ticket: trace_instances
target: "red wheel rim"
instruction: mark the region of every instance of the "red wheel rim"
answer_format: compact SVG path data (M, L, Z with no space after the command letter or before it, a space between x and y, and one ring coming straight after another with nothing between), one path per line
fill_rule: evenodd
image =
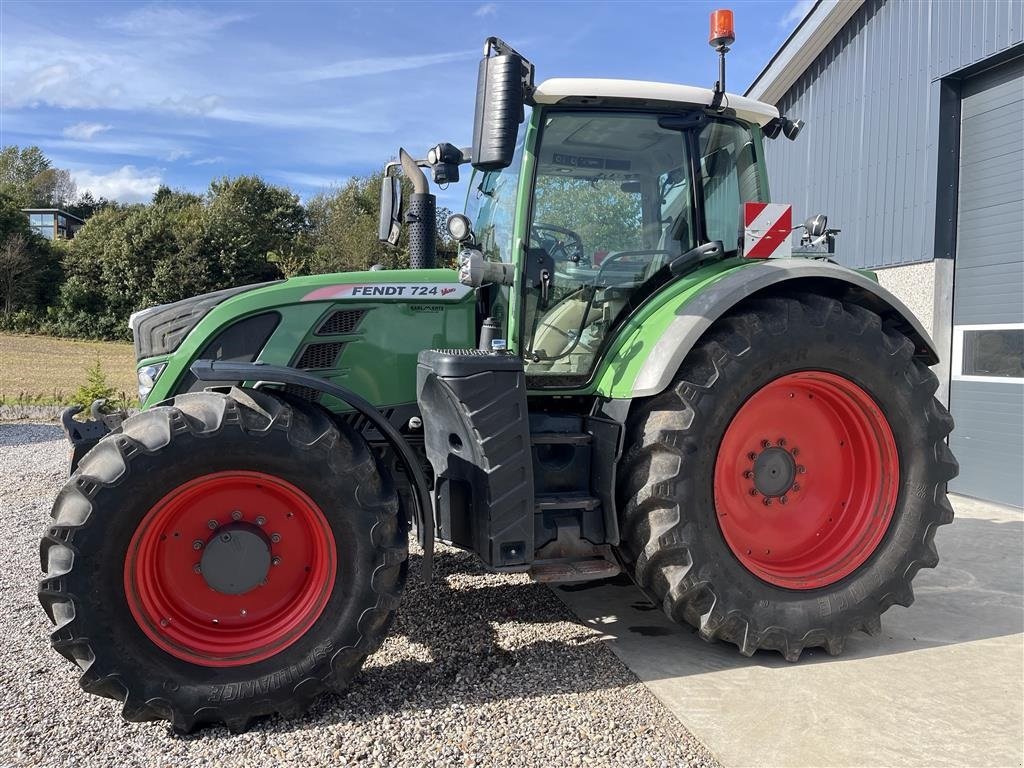
M718 524L731 550L747 569L770 584L792 589L814 589L832 584L851 574L869 558L884 537L896 507L899 484L899 461L895 440L887 420L870 394L847 378L820 370L788 374L765 385L746 401L729 424L721 444L715 465L714 490Z
M200 476L172 490L148 511L131 540L124 566L124 587L129 607L139 627L156 645L179 659L211 667L227 667L253 663L270 657L297 641L320 616L332 592L336 569L335 538L320 508L299 488L279 478L258 472L230 471ZM263 581L242 594L229 594L210 587L199 566L204 549L220 531L228 531L233 526L245 526L261 534L272 556Z

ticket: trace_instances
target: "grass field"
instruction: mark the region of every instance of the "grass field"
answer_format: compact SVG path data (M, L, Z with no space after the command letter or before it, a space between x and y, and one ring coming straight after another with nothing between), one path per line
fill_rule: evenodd
M137 388L133 347L128 343L88 342L40 336L0 334L0 404L19 404L30 403L52 405L63 404L86 381L86 370L98 361L109 385L119 394L123 392L129 398L136 399Z

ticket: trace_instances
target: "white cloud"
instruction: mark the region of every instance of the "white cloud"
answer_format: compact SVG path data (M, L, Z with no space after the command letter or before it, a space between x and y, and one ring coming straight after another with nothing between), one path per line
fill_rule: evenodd
M234 14L218 15L198 7L178 7L166 5L152 5L143 7L105 19L102 25L126 34L144 37L157 37L176 38L185 40L208 36L230 24L243 20L245 16Z
M334 176L320 175L301 172L287 171L279 171L273 174L287 183L317 189L328 189L342 186L347 181L347 177L341 176L336 177Z
M479 49L417 55L376 57L343 61L319 67L288 73L286 77L304 82L351 78L418 69L480 56Z
M63 129L62 134L69 138L85 141L91 140L98 134L105 131L110 130L112 126L100 123L84 122L80 122Z
M485 18L491 16L496 15L498 9L496 4L491 1L480 6L473 12L473 16L479 18Z
M201 158L191 162L190 165L195 166L199 166L219 164L225 162L226 158L222 156L215 156L213 157Z
M130 164L105 174L100 174L85 170L71 171L72 177L80 193L88 191L95 197L104 197L126 203L144 202L149 200L162 183L162 177L158 169L140 170Z
M779 27L787 27L800 22L815 5L816 0L798 0L792 6L784 17L779 22Z

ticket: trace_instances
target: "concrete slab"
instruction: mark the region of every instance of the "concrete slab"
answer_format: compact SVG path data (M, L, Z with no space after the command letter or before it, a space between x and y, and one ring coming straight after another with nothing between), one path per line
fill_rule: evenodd
M937 569L921 571L914 583L917 600L911 608L894 607L883 616L883 637L852 637L843 656L832 658L821 650L806 652L798 664L788 664L775 653L760 652L747 660L731 646L704 644L691 629L673 624L633 586L619 581L555 588L556 592L584 622L603 629L613 650L698 739L728 766L1021 766L1024 755L1024 512L963 498L954 498L955 522L938 530L937 543L942 561Z

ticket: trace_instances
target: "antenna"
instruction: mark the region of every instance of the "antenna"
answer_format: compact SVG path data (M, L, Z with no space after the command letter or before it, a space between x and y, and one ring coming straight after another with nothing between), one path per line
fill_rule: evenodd
M726 9L720 9L712 12L710 16L710 28L709 43L719 54L719 78L714 87L714 94L711 107L716 110L721 109L721 103L726 90L725 79L725 56L735 39L733 11Z

